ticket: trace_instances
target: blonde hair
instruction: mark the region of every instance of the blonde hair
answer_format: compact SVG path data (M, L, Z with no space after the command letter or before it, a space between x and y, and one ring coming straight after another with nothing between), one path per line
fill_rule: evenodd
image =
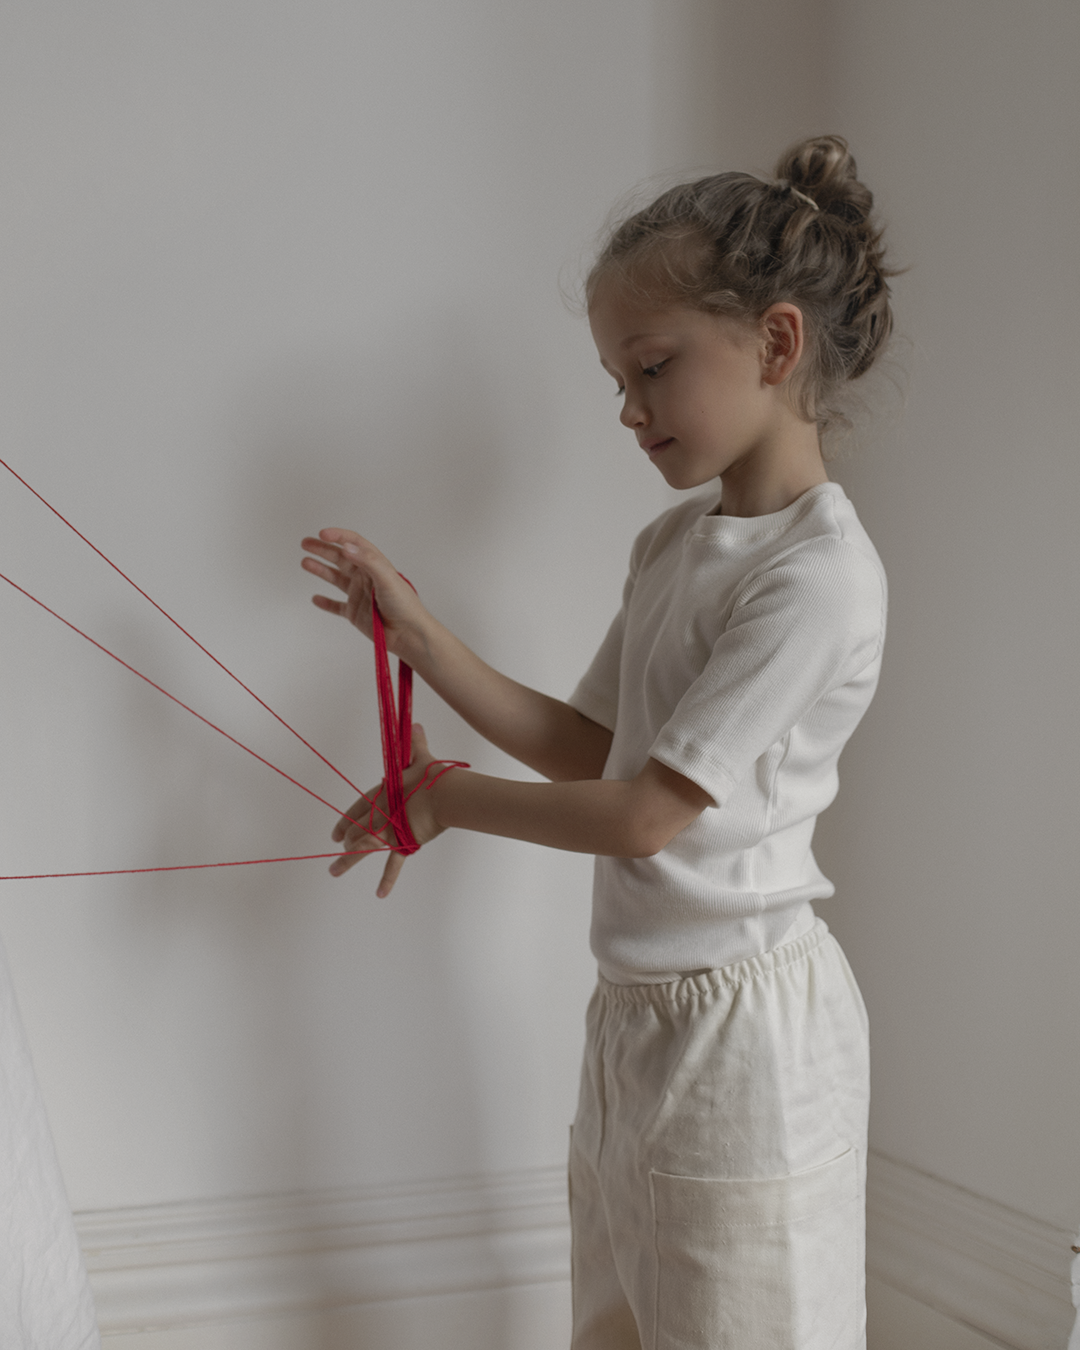
M779 158L774 182L737 172L726 172L674 187L612 228L586 280L586 298L590 303L600 282L612 278L643 299L674 303L754 322L773 304L786 300L798 306L805 317L806 347L789 389L797 413L824 431L848 422L838 397L844 384L865 374L887 342L893 324L887 279L897 273L885 267L882 230L872 217L873 195L858 179L855 161L843 137L828 135L803 140Z

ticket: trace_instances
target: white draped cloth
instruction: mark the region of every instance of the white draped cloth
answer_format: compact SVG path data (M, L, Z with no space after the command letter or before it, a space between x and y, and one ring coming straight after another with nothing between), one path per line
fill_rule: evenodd
M4 951L0 944L0 1345L5 1350L101 1350L89 1285L51 1135L10 978Z

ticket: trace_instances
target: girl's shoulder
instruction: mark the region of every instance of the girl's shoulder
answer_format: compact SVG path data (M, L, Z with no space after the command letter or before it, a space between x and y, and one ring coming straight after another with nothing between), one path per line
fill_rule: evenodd
M881 562L846 493L839 484L831 481L812 487L782 511L766 516L734 517L717 514L718 498L715 489L700 491L664 511L637 534L632 552L632 566L638 565L690 535L707 544L713 543L732 555L741 555L748 561L758 561L833 540L843 540L881 569Z
M828 483L811 490L784 514L794 513L783 531L778 531L770 545L763 545L739 582L735 608L745 608L768 597L774 606L782 596L791 610L811 617L825 629L827 616L838 625L838 637L843 637L845 623L852 634L862 628L875 635L879 646L883 638L888 602L887 578L880 557L844 491L838 484Z
M882 589L886 586L884 566L867 532L859 519L853 504L839 484L828 482L806 494L810 508L798 526L792 530L789 542L792 551L807 558L815 554L836 559L846 558L848 569L875 574Z
M841 485L829 481L807 491L784 510L768 516L730 517L715 514L716 493L698 493L662 513L638 534L631 555L629 585L635 588L646 574L669 579L676 574L693 575L695 591L710 590L727 595L736 608L765 592L789 591L794 595L811 594L826 598L832 607L872 610L882 619L887 605L887 582L883 564Z
M686 535L717 506L718 500L717 492L713 489L708 492L701 492L665 510L638 533L631 551L631 572L635 572L646 561Z

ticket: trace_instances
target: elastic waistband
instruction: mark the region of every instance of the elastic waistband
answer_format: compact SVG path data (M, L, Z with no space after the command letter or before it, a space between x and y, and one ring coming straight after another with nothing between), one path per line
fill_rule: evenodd
M598 993L608 1002L642 1006L661 1003L683 1002L713 995L722 990L729 991L745 983L767 977L780 970L805 960L831 936L826 922L818 916L812 928L802 936L760 955L720 968L688 975L673 981L655 984L629 985L616 984L598 974Z

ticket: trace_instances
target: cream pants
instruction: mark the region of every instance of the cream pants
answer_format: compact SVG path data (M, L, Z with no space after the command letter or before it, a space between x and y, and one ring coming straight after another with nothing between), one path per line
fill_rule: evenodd
M571 1138L570 1179L573 1238L574 1350L865 1350L864 1235L868 1060L866 1012L854 978L839 946L820 918L809 933L758 958L663 985L617 986L602 979L589 1005L579 1107Z

